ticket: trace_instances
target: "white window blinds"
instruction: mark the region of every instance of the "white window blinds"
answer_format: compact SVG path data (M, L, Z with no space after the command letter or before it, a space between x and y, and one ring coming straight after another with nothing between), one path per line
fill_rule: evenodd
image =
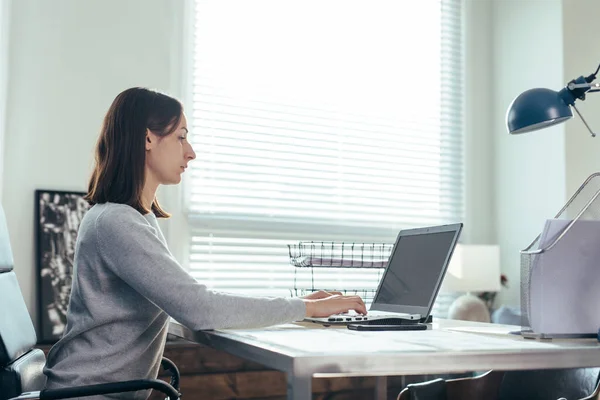
M295 286L371 289L378 283L378 270L318 270L319 276L295 269L289 263L287 245L301 240L372 243L393 242L399 229L461 221L463 213L462 59L461 0L448 0L359 2L355 1L208 1L196 0L194 13L193 102L186 108L192 127L191 141L198 154L185 185L190 231L189 269L194 276L214 289L252 294L291 295Z

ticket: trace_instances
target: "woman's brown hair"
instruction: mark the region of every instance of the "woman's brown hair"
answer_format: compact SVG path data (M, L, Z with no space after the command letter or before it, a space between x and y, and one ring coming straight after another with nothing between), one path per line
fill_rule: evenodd
M167 95L149 89L136 87L125 90L116 97L105 116L102 129L96 147L95 166L89 182L88 192L85 198L90 205L109 202L127 204L143 214L150 212L143 206L141 197L145 181L146 133L147 129L159 136L167 136L175 130L181 119L183 108L178 100ZM150 209L159 219L171 216L161 208L155 198Z

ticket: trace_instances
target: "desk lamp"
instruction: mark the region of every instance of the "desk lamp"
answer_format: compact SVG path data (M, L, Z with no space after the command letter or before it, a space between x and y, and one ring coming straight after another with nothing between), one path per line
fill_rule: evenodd
M471 293L484 292L496 292L500 290L500 256L499 245L468 245L458 244L451 259L440 292L467 293L455 298L448 310L448 318L485 322L491 321L488 306L478 297Z
M573 117L571 107L575 110L593 137L597 136L591 129L575 105L576 99L585 100L585 94L600 91L600 84L592 83L600 70L600 65L594 73L586 77L582 76L569 82L566 87L557 92L546 88L536 88L525 91L515 98L508 109L506 117L507 130L511 134L520 134L545 128L565 121Z
M498 245L471 244L466 245L459 243L456 247L451 259L443 282L440 290L447 292L481 292L488 291L495 292L501 290L500 277L501 273L500 268L500 251Z

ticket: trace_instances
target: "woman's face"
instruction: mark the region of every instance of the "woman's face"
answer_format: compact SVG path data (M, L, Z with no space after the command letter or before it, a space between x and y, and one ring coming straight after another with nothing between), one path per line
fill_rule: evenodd
M187 167L189 162L197 157L187 139L188 133L186 116L183 114L175 131L166 136L161 137L148 130L146 140L146 177L147 181L151 179L158 184L178 184L181 180L181 175Z

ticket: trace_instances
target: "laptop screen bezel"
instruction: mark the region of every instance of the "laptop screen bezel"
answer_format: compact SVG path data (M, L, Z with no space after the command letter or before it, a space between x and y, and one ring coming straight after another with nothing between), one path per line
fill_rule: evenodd
M462 223L453 224L421 228L402 230L399 233L391 253L383 276L380 281L374 296L373 301L369 310L411 314L419 314L422 318L426 318L430 313L448 267L451 258L455 248L463 226ZM403 237L427 234L442 233L445 232L454 232L454 236L445 259L444 264L440 272L431 297L427 306L401 305L377 303L377 299L383 283L389 270L389 267L392 263L396 249Z

